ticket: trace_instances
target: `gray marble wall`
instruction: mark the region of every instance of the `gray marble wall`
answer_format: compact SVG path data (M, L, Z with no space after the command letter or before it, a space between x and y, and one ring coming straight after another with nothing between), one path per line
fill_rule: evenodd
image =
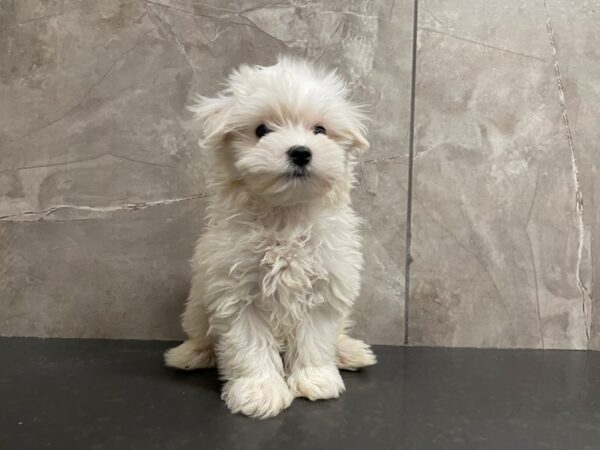
M0 334L7 335L164 339L181 337L178 319L189 285L188 261L202 223L207 198L201 154L197 146L198 131L185 108L194 94L214 95L227 73L242 62L270 65L283 53L299 54L341 70L350 83L358 101L371 104L373 121L370 136L373 149L360 164L360 183L355 196L356 206L367 220L364 229L367 266L363 294L356 311L357 333L375 343L401 343L404 321L404 219L411 62L411 1L272 3L261 1L161 1L0 0Z
M551 1L421 0L419 17L412 225L414 233L411 249L414 261L410 269L410 342L418 345L556 348L599 348L600 342L593 282L600 269L592 265L593 255L598 255L600 235L598 208L594 206L595 171L600 163L598 121L600 93L600 54L597 37L600 20L600 1Z
M0 335L166 339L181 337L178 320L189 284L188 259L202 223L207 196L197 130L185 108L194 94L214 95L222 78L240 62L269 65L282 53L301 55L341 70L353 88L357 100L371 105L370 151L361 161L354 202L366 221L364 226L366 266L363 289L356 311L357 334L374 343L402 344L405 321L413 345L573 348L600 348L600 307L594 309L593 280L600 272L592 263L600 254L600 215L592 199L600 197L600 183L594 183L600 137L596 123L600 110L600 56L597 43L600 1L419 0L412 198L407 197L414 0L338 1L141 0L0 0ZM408 318L404 318L405 294L406 213L409 201L413 207Z

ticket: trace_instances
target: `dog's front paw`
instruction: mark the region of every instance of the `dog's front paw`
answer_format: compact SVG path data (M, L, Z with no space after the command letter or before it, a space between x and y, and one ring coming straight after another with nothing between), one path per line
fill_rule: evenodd
M241 413L245 415L261 419L275 416L290 405L294 398L288 386L282 377L278 375L270 377L246 377L229 381L223 386L222 398L233 413Z
M288 378L288 383L292 391L296 397L305 397L313 401L323 399L338 398L345 390L345 386L338 369L333 365L327 366L308 366L295 369Z

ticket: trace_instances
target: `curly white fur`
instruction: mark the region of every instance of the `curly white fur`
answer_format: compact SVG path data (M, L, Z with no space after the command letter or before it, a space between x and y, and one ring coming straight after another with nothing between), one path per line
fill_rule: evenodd
M225 90L216 98L200 98L193 110L202 124L204 137L201 144L213 158L209 171L210 185L215 194L209 207L207 226L198 242L193 260L193 281L182 323L189 340L165 353L166 364L183 370L217 366L225 382L222 397L232 412L263 418L273 416L290 405L295 396L307 397L311 400L336 398L346 389L337 367L352 370L375 363L375 358L368 345L345 334L351 308L359 292L362 260L358 230L360 220L351 208L350 196L357 153L368 147L361 110L349 102L347 87L334 72L324 72L302 61L284 58L272 67L242 67L231 74ZM288 149L296 145L306 146L313 152L305 177L292 177ZM273 132L259 138L254 130L263 123ZM326 134L314 132L317 125L324 127Z

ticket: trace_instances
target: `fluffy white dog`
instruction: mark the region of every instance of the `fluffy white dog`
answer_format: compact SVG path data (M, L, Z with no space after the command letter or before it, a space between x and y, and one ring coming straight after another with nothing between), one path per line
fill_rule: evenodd
M350 196L357 153L368 148L361 109L348 101L348 88L335 72L324 72L303 61L284 58L272 67L241 67L229 76L226 89L215 98L201 98L192 109L202 124L204 137L200 144L213 156L209 172L211 190L215 193L209 207L207 226L197 245L193 259L193 280L182 323L189 340L165 353L166 365L186 370L217 366L225 382L222 397L232 412L263 418L273 416L290 405L294 397L306 397L311 400L336 398L346 389L338 369L355 369L374 364L376 360L368 345L347 335L348 316L359 291L362 260L358 230L360 220L351 208Z

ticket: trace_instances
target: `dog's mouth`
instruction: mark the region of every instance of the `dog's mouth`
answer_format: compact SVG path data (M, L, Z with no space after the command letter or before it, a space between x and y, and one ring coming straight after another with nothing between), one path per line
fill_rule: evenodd
M285 174L287 178L294 179L302 179L307 178L311 175L310 174L309 170L305 167L294 167Z

